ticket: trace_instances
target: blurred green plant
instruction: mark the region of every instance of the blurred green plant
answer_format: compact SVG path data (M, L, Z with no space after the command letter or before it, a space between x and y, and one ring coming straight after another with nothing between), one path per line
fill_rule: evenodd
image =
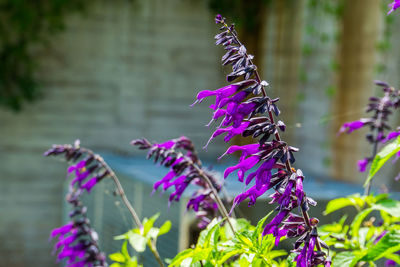
M165 234L169 232L171 228L171 223L168 219L160 228L154 227L154 223L158 218L160 214L158 213L149 218L144 218L143 223L142 221L143 228L135 228L121 235L114 237L115 240L125 240L122 246L121 251L113 254L109 255L110 259L115 262L109 267L131 267L142 266L137 264L137 257L131 257L128 252L127 247L128 241L130 245L136 252L141 253L145 251L147 246L156 257L159 262L161 259L156 248L157 240L158 237ZM161 267L163 264L161 261Z
M238 266L242 267L253 266L288 266L287 261L280 261L278 258L287 254L284 250L274 250L275 237L271 235L262 236L263 226L270 213L258 222L256 227L252 226L246 219L231 219L236 232L236 236L226 224L222 225L223 220L214 219L201 233L195 246L185 250L176 255L171 261L169 266L205 266Z
M358 213L350 224L346 224L347 219L347 215L344 216L337 222L330 224L323 225L320 229L321 238L326 242L328 246L335 248L338 251L333 251L333 266L362 266L367 263L371 266L376 266L376 261L382 258L388 259L400 264L400 257L397 253L400 249L400 202L392 199L386 194L362 196L358 193L347 197L332 200L328 203L325 211L325 215L344 208L351 206L357 209Z
M38 92L39 84L35 75L38 65L38 59L35 55L35 50L47 44L55 34L61 32L65 27L65 21L68 15L75 12L80 12L84 11L89 2L80 0L37 0L33 1L15 0L3 0L0 5L0 105L16 110L20 110L25 101L31 101L38 96Z

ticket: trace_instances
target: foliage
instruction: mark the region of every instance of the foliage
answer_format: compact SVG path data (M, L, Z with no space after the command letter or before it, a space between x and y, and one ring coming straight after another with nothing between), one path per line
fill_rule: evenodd
M329 202L325 211L326 214L351 206L355 207L358 211L354 219L348 224L346 224L347 216L343 216L339 221L334 223L325 225L320 228L321 236L329 246L333 247L337 250L333 259L334 266L355 266L360 263L367 262L371 266L375 266L375 262L382 258L390 259L400 264L400 258L396 252L400 250L400 202L392 199L386 194L363 196L357 194L343 198L335 199ZM379 219L376 218L379 214Z
M34 51L39 47L43 47L50 39L55 34L61 31L65 28L65 20L68 14L78 11L83 11L88 1L76 0L37 0L33 1L13 0L7 0L1 2L0 10L0 105L16 110L20 109L24 101L32 101L38 94L38 84L35 74L36 68L38 67L37 56L34 56Z
M400 138L399 136L396 140L391 143L387 144L375 157L372 162L368 177L365 183L365 185L369 183L374 176L383 166L386 162L388 160L398 152L400 151Z
M114 238L116 240L127 240L134 250L140 253L145 251L146 247L147 246L151 247L152 243L156 244L158 237L167 233L168 233L171 228L171 223L168 219L160 228L154 227L154 222L159 218L159 212L148 219L144 218L142 225L143 225L143 229L134 228L127 232Z
M219 220L215 219L210 223L206 229L201 232L198 240L195 246L181 252L171 261L170 266L256 266L287 266L285 262L281 261L276 258L286 255L286 252L282 250L274 250L274 242L275 238L271 235L262 236L263 225L270 214L260 220L256 227L252 226L246 219L231 219L237 234L234 235L231 230L226 224L222 225L223 220Z

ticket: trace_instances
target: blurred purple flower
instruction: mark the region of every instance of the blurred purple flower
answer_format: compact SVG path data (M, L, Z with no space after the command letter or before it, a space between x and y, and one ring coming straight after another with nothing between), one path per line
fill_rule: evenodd
M358 161L358 166L359 172L365 172L366 170L366 168L369 162L369 159L368 158L364 158L364 159Z
M359 119L361 120L350 122L344 123L341 128L340 127L339 133L345 133L343 132L350 133L356 130L361 128L365 125L366 125L369 120L363 119Z
M388 12L387 15L391 14L394 11L400 7L400 0L394 0L391 4L387 5L391 8Z

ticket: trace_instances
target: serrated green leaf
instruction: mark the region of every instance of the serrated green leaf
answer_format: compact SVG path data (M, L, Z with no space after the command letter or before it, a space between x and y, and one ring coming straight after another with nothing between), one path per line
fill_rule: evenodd
M196 245L196 247L200 246L204 246L203 245L205 241L206 236L207 236L209 231L216 225L220 223L217 218L214 218L207 226L203 231L201 231L199 236L198 241Z
M171 227L172 226L171 221L167 220L168 221L165 221L163 225L160 227L159 231L158 236L168 233L170 231Z
M386 162L388 160L400 150L400 137L397 137L397 139L391 143L382 148L380 152L376 155L371 165L371 166L368 177L364 185L365 187L369 183L374 176L381 168Z
M359 209L364 206L365 201L363 197L360 196L360 194L355 194L343 198L339 198L329 201L324 212L324 216L335 211L343 208L349 206L353 206Z
M212 251L213 248L209 247L208 248L198 249L196 248L192 256L193 260L193 262L197 262L203 260L207 260L209 256L209 255Z
M109 257L112 261L118 262L120 263L124 263L126 260L125 256L121 253L117 252L117 253L110 254Z
M222 257L218 262L218 264L223 265L223 263L229 259L234 256L242 253L242 250L240 249L234 249L234 250L224 253Z
M263 226L265 222L268 218L274 211L271 211L258 222L256 227L251 238L253 242L256 242L261 234L263 230Z
M400 232L398 231L392 231L387 233L375 244L368 249L367 253L362 259L366 261L375 261L387 255L391 254L400 250Z
M119 263L113 263L109 266L112 267L121 267L123 266Z

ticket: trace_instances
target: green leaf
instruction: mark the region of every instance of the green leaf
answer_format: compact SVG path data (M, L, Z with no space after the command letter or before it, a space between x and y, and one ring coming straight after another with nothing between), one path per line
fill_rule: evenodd
M386 257L384 258L390 259L394 261L398 264L400 264L400 256L397 254L389 254L384 256Z
M354 237L358 237L359 235L359 230L361 225L363 221L369 214L369 213L373 211L373 209L371 208L367 208L369 209L366 209L357 214L352 223L351 224L351 233Z
M371 165L371 166L368 177L364 185L365 187L369 183L374 176L381 168L386 162L388 160L395 154L400 150L400 135L396 140L389 144L384 147L375 157Z
M132 247L138 252L144 252L146 248L146 244L148 240L148 239L138 234L131 232L129 234L129 242Z
M258 239L261 234L263 230L263 226L265 222L268 218L274 211L272 210L258 222L256 227L253 233L252 237L252 241L254 242Z
M186 259L192 257L194 249L186 249L177 254L172 260L169 266L180 266L181 262Z
M127 260L126 259L122 253L117 252L117 253L110 254L109 257L111 260L116 262L123 263Z
M326 215L335 211L343 208L349 206L354 206L358 209L362 208L364 206L365 200L359 195L361 194L355 194L347 197L334 199L328 202L326 209L323 214Z
M384 199L373 205L372 206L373 209L384 211L395 217L400 217L400 202L392 199L386 198L388 199Z
M356 256L350 251L343 251L345 252L341 252L336 255L333 260L333 266L343 266L349 267L354 266L353 261L354 260Z
M131 258L130 257L127 247L128 242L126 241L125 241L122 246L121 249L121 254L127 259Z
M400 250L400 231L393 231L386 233L376 244L371 246L368 250L366 255L363 258L363 260L368 261L375 261L387 255L391 254Z
M240 249L235 249L233 250L232 250L228 252L226 252L218 262L220 265L224 265L222 264L229 259L234 256L242 253L242 250Z
M170 231L171 227L172 226L171 221L167 220L160 228L158 234L158 236L168 233Z
M143 223L143 235L146 235L151 228L153 228L153 226L155 222L158 218L160 215L160 213L157 213L151 217L149 218L151 219L144 218Z
M214 218L203 231L201 231L199 236L198 241L196 245L196 247L199 246L203 246L204 243L209 231L216 225L217 225L221 222L216 218Z

